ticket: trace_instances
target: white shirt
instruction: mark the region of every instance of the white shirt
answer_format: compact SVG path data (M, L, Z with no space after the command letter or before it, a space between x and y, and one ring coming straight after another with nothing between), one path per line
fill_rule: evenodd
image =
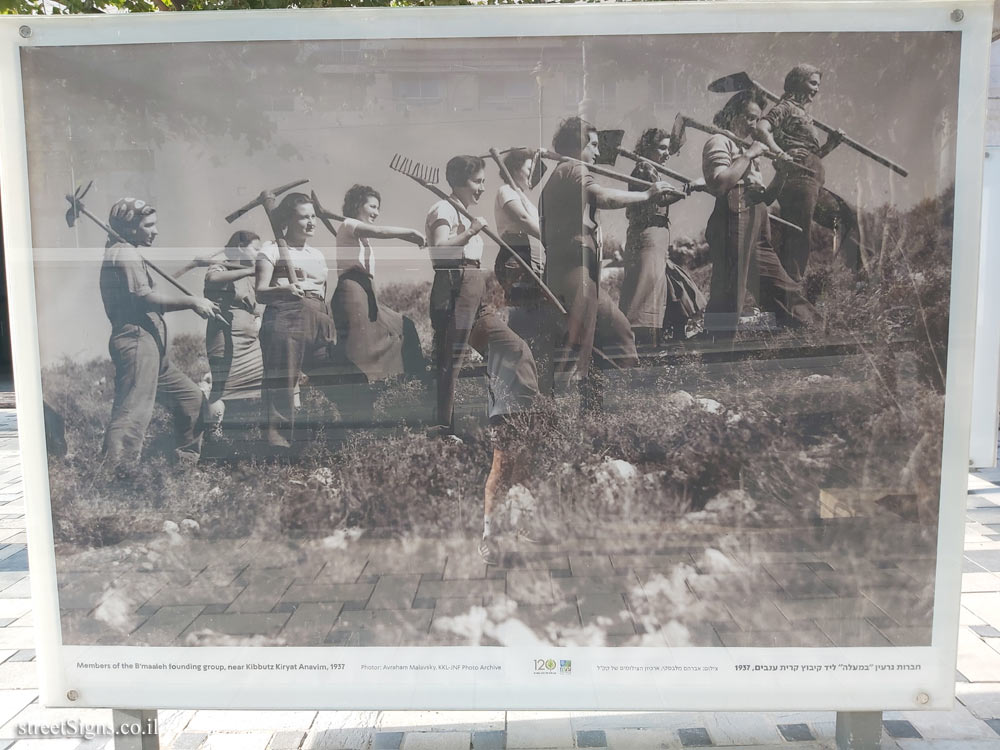
M338 231L336 239L337 255L337 273L342 274L355 267L359 266L370 275L374 276L375 258L371 247L368 238L358 236L357 231L362 222L352 218L348 218L343 221Z
M425 229L428 242L432 243L434 227L443 222L449 227L449 237L455 237L468 229L471 224L455 208L448 200L441 200L433 205L428 212L425 224ZM454 261L463 259L480 261L482 257L484 248L481 234L476 234L468 240L464 246L458 247L436 247L428 245L432 262L448 260Z
M538 210L530 200L526 199L522 201L519 192L509 185L504 183L497 192L494 208L497 232L501 237L508 232L516 233L524 231L512 215L507 207L510 203L515 202L537 223L539 219Z
M325 296L328 271L326 259L322 252L307 245L301 248L289 247L289 255L296 272L297 283L305 292ZM262 247L259 256L276 267L271 282L271 286L283 286L289 283L286 274L279 268L280 254L276 243L272 241L266 241Z

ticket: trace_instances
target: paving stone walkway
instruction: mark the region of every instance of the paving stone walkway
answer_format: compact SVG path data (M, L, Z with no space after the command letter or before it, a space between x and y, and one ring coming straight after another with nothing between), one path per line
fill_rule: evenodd
M254 635L294 644L374 644L405 637L429 643L455 636L433 624L477 604L512 601L525 620L531 607L539 618L536 633L571 639L591 622L604 622L605 643L664 643L663 620L646 588L683 564L692 606L725 592L726 605L703 631L687 627L689 642L763 646L768 639L800 638L804 645L926 643L932 558L906 552L923 537L918 524L892 518L892 547L851 565L851 554L830 555L864 529L849 519L825 524L820 532L741 530L742 543L726 550L725 560L744 567L720 573L704 555L704 540L687 536L685 544L661 542L654 547L640 531L618 528L615 534L632 542L613 550L579 552L560 546L523 554L518 562L503 568L486 568L463 539L403 542L389 554L384 539L344 539L339 546L312 542L274 544L265 550L244 540L165 539L142 550L119 550L122 573L112 581L96 581L88 555L113 554L107 550L83 552L62 562L60 577L65 626L80 643L211 643L214 636ZM540 748L668 748L722 746L732 748L833 748L834 713L425 712L161 711L161 747L182 750L378 750ZM956 708L948 712L891 712L884 715L882 747L893 750L1000 750L1000 470L970 477ZM15 740L16 726L28 722L53 723L70 719L110 727L109 710L42 709L37 703L32 612L29 598L23 499L13 411L0 411L0 750L95 750L112 747L107 737ZM107 597L109 588L133 604L121 630L86 626L96 591Z

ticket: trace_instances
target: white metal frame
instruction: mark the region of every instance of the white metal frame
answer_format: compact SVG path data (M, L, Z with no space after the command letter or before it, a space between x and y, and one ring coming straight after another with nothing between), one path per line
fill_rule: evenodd
M888 2L649 3L610 6L553 6L370 10L165 13L108 17L4 18L0 24L0 108L4 124L0 144L2 196L18 403L42 697L44 704L136 708L428 708L754 710L786 709L859 711L950 707L953 699L976 312L977 281L983 144L992 4L987 0L895 0ZM170 648L66 647L61 645L43 423L19 48L23 46L248 40L579 35L650 33L678 34L817 31L960 31L962 35L952 291L933 640L930 648L775 649L489 648ZM483 672L365 673L359 664L498 664L502 678ZM203 669L137 673L76 669L77 661L137 661L202 665ZM320 671L226 673L225 664L251 662L278 664L348 662L348 674ZM595 666L631 663L670 665L697 669L643 674L597 671ZM532 675L532 662L537 658L572 659L573 677ZM737 663L817 665L819 673L735 672ZM844 672L836 665L919 664L919 671ZM221 665L224 671L204 671L206 665Z
M982 222L976 334L970 445L970 466L977 468L994 467L997 461L998 428L1000 424L1000 337L1000 255L1000 147L990 146L985 151Z

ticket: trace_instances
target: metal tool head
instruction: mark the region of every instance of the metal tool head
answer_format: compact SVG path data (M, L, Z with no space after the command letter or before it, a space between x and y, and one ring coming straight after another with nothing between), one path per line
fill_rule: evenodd
M623 140L625 131L623 130L603 130L597 132L599 154L594 163L601 164L614 165L619 154L619 149Z
M82 198L87 194L93 185L93 179L84 187L79 185L72 195L65 196L70 205L66 213L65 217L68 227L73 227L83 208Z
M440 177L440 170L436 167L431 167L404 157L397 153L391 159L389 166L391 170L401 173L421 182L433 185L437 184Z
M325 210L321 204L315 191L310 191L310 197L316 215L330 232L336 237L337 233L336 229L331 222L331 218L341 218Z
M709 91L720 93L733 93L757 88L756 84L745 71L740 71L720 78L713 81L707 87Z
M682 113L678 113L675 118L671 131L670 138L669 153L672 155L678 154L686 141L686 130L688 119Z
M264 205L268 199L272 200L277 196L292 189L308 182L308 179L301 179L280 186L274 189L262 191L260 195L252 201L225 217L226 223L232 223L237 219L259 205Z

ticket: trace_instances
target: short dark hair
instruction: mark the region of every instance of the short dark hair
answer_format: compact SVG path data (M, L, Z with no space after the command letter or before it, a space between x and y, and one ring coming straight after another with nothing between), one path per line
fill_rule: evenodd
M792 68L785 77L784 82L784 90L785 94L794 94L804 92L805 84L812 75L819 74L822 79L822 71L816 66L806 63L800 63Z
M670 133L658 127L652 127L645 130L638 139L635 146L635 150L640 156L649 157L654 148L660 141L670 138Z
M507 170L512 174L522 167L524 163L533 159L534 155L532 150L524 148L515 148L505 154L502 161Z
M446 169L446 180L450 187L455 188L465 185L475 173L485 168L485 162L481 157L470 155L459 155L453 157L447 162Z
M583 148L590 133L597 132L597 128L579 116L575 116L562 120L553 138L552 144L555 151L564 156L572 156L579 153Z
M310 196L300 192L293 192L286 195L274 211L276 223L279 227L283 227L287 225L291 219L293 211L300 205L308 204L312 205L312 200Z
M731 97L722 108L713 116L713 123L716 127L732 131L735 119L744 113L752 102L762 108L766 102L763 95L758 89L754 88L738 92Z
M372 187L366 185L354 184L346 193L343 202L342 210L346 218L355 218L358 211L367 201L369 197L375 197L381 205L381 196L379 192Z
M249 246L254 241L260 241L259 235L249 230L238 230L232 234L225 246L227 251L235 251Z

